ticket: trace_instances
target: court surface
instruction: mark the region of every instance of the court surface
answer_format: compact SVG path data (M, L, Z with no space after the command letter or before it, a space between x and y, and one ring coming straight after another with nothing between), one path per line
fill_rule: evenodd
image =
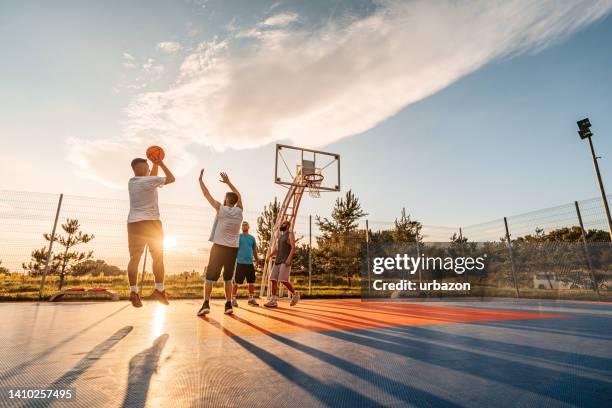
M292 309L286 302L277 310L249 307L243 299L232 317L223 315L222 301L213 301L213 312L206 318L195 317L201 302L193 300L174 301L167 307L151 302L136 310L126 302L72 303L1 303L0 406L141 407L308 407L312 406L347 407L376 406L460 407L607 406L612 398L612 304L515 300L441 302L389 303L346 300L305 300ZM28 387L76 389L76 400L70 403L53 403L41 400L26 403L8 399L7 389Z

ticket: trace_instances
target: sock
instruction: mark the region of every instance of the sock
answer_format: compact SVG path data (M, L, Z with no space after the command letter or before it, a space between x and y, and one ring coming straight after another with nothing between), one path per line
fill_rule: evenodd
M249 293L248 297L250 298L248 299L253 299L253 294L251 293Z
M155 283L155 289L159 291L159 292L163 292L164 288L164 284L163 282L161 283Z
M130 286L130 291L136 293L138 293L138 289L136 285L130 285L129 288Z

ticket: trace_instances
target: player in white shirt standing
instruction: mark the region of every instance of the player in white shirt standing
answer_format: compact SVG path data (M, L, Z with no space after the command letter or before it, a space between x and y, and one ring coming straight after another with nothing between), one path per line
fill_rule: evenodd
M134 307L142 307L142 303L138 293L137 284L138 266L146 244L149 249L152 260L152 267L155 280L155 288L151 297L168 306L167 294L164 289L163 243L164 235L159 213L157 188L174 182L175 178L172 173L158 157L154 157L152 171L149 167L147 160L142 158L136 158L132 160L131 165L135 175L129 181L128 186L130 202L130 209L127 222L128 238L128 243L130 258L128 265L128 277L130 288L130 301ZM157 177L158 167L162 167L165 177Z
M200 316L210 313L209 302L212 290L212 285L220 278L222 269L226 302L225 307L225 314L233 313L231 300L234 271L239 245L239 237L243 216L243 206L240 193L230 181L226 173L220 173L221 182L227 184L231 191L226 194L222 204L215 200L211 195L203 180L204 169L202 169L199 178L200 187L205 198L217 212L209 240L213 242L209 257L204 292L204 303L196 315Z

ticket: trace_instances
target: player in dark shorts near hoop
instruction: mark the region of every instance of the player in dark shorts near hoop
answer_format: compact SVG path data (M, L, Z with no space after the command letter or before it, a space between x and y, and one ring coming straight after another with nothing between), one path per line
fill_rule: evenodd
M239 244L240 227L243 219L243 207L240 193L230 181L226 173L220 173L221 182L227 184L231 191L226 194L222 204L215 200L211 195L203 180L204 168L200 172L199 182L203 195L216 211L216 216L209 240L213 242L209 257L204 290L204 303L198 312L198 316L204 315L210 312L209 302L212 290L212 286L219 278L223 269L223 277L226 302L225 307L225 314L234 313L231 302L232 288L232 283Z
M248 304L252 306L260 306L254 298L254 284L256 279L255 272L255 267L253 262L258 263L257 247L255 237L249 234L249 223L243 220L242 225L242 233L239 238L239 245L232 295L232 307L238 307L236 297L239 286L246 280L248 285Z
M275 246L269 258L275 257L274 263L270 275L270 279L272 290L272 295L268 302L263 305L266 307L277 307L278 284L279 280L287 288L291 295L291 299L290 306L295 306L298 302L300 298L299 294L294 288L290 282L291 265L292 259L296 249L294 233L289 230L290 226L290 222L286 220L281 223L280 230L280 234L277 239Z

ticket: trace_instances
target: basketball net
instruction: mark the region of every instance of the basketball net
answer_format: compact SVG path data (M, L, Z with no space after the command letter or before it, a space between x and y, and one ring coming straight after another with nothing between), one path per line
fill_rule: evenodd
M310 197L316 198L320 198L320 187L324 178L321 173L321 169L316 168L314 173L304 175L304 181L305 179L307 189Z

